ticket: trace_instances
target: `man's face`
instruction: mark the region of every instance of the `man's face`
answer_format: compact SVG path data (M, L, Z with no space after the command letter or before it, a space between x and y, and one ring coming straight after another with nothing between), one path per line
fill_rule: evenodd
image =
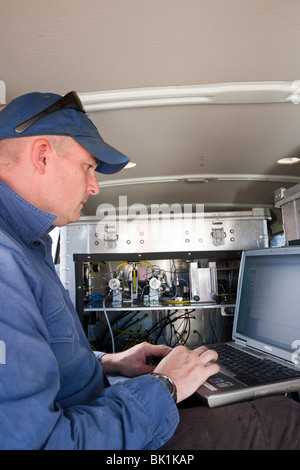
M99 192L99 185L96 177L95 170L99 162L87 151L80 145L77 142L73 141L67 157L60 155L55 155L53 160L52 175L52 197L49 198L51 205L48 210L52 214L57 215L57 218L53 225L62 226L78 220L80 216L80 212L88 199L89 195L97 195Z

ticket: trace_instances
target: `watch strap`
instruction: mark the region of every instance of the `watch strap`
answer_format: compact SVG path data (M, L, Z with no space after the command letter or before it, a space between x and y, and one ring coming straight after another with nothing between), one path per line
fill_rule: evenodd
M172 380L167 376L163 374L154 372L150 374L150 375L154 376L162 382L169 391L171 395L175 402L176 404L177 400L177 391L176 386Z

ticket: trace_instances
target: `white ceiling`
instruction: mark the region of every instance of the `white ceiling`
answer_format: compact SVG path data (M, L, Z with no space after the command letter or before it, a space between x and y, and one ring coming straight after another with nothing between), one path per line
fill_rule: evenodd
M33 91L53 92L63 94L75 89L78 93L112 90L155 87L201 85L236 82L293 81L300 80L300 0L24 0L0 0L0 79L5 82L7 102L21 94ZM300 181L300 165L284 167L276 165L277 159L289 156L300 156L300 105L289 103L266 104L230 104L161 106L89 112L104 139L131 157L138 167L112 176L99 175L101 191L97 198L91 198L84 213L93 215L99 203L108 202L118 206L119 195L127 196L129 204L178 203L206 203L206 211L247 207L272 206L276 189L282 186L288 187ZM185 182L193 175L208 182ZM229 181L223 181L226 175L230 175Z

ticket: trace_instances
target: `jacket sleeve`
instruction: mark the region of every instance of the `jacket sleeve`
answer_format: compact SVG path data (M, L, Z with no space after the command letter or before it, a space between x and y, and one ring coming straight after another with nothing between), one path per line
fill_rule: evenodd
M102 369L93 352L88 350L90 372L85 371L85 362L75 370L72 386L77 389L82 373L91 379L86 381L82 394L72 401L72 390L68 389L67 405L57 398L62 387L62 368L69 365L60 365L49 343L49 332L38 308L37 300L42 293L39 286L30 281L31 272L30 266L20 263L19 256L11 256L0 249L2 266L0 272L0 341L5 347L0 366L0 448L5 449L154 449L164 444L173 434L178 423L178 410L169 393L161 383L150 376L143 376L127 380L120 384L107 387L93 384L96 370ZM80 351L84 358L87 353ZM73 348L71 341L68 347Z
M51 449L62 448L80 449L125 450L156 449L160 447L171 438L178 424L178 413L176 405L164 385L150 376L142 376L108 387L103 391L98 399L86 405L79 405L63 410L43 449Z

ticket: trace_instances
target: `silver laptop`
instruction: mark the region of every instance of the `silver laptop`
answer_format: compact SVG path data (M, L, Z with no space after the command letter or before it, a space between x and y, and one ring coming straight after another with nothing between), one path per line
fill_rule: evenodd
M197 390L196 395L210 407L215 407L274 394L283 394L300 390L300 245L280 248L269 248L244 252L242 255L238 283L236 307L233 328L232 341L225 343L220 343L208 346L217 350L219 355L220 373L211 377Z

